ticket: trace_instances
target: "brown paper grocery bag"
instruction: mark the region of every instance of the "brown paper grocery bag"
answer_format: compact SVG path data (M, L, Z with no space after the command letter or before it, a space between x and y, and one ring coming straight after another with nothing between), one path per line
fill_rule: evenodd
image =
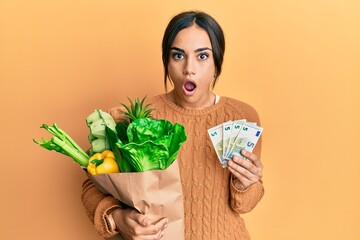
M120 173L93 175L88 174L88 176L93 182L97 188L105 194L109 194L113 196L123 203L138 210L141 213L146 215L152 220L156 221L166 216L169 220L164 237L161 239L172 240L180 240L184 239L184 213L182 187L179 170L178 161L176 160L165 170L155 170L143 172ZM113 238L117 240L122 238Z

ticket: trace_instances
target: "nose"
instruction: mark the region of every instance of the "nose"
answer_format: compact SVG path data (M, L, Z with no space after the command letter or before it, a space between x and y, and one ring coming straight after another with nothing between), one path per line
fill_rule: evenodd
M194 60L190 59L192 58L187 58L184 65L183 74L186 75L194 75L195 73L195 64Z

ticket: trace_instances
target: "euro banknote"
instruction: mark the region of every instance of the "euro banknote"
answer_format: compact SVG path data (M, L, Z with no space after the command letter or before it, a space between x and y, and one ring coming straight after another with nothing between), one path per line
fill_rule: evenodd
M218 158L223 168L227 167L227 162L235 155L243 157L245 159L241 154L242 149L252 152L256 145L264 129L253 122L247 122L245 118L241 120L229 121L208 129L208 133L213 145Z
M210 137L211 141L216 153L218 158L220 162L223 166L226 165L226 160L224 160L223 155L223 126L221 125L219 125L208 129L208 133Z
M233 126L234 122L233 121L229 121L222 124L223 132L222 139L223 137L222 142L223 147L222 150L222 158L225 159L226 157L227 151L229 144L229 142Z

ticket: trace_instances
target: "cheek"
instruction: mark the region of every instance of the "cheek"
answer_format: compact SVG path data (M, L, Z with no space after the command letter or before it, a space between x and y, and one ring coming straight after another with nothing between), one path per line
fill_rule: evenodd
M206 78L203 80L207 80L212 81L214 78L216 71L215 72L215 67L213 65L209 65L209 66L202 68L202 74L203 78Z
M202 70L207 72L212 75L216 74L215 73L215 63L213 61L209 60L209 61L204 62L201 67Z
M170 74L174 73L175 69L174 63L173 65L171 62L168 64L168 70L169 74L172 73Z
M176 80L176 78L178 78L182 76L182 71L181 66L174 64L169 64L168 67L168 72L170 77L174 80Z
M212 83L215 78L215 68L214 68L210 66L209 68L204 68L204 70L201 75L202 75L200 83L203 87L203 88L208 89L209 87Z

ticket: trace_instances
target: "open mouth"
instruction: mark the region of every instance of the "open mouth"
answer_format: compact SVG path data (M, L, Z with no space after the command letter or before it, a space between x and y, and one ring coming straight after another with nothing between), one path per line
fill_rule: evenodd
M184 86L183 86L185 90L189 93L192 93L196 88L196 84L194 82L188 81L186 82L185 82Z

